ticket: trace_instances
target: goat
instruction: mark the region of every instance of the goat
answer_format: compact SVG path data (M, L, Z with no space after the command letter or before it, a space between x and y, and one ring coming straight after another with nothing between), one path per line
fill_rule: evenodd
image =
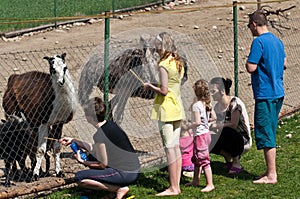
M50 66L50 74L37 71L32 71L17 75L11 75L8 81L6 90L3 97L3 107L6 114L11 114L15 112L23 112L30 126L34 128L38 128L38 143L36 157L36 164L33 173L33 180L38 180L43 156L45 155L47 148L47 140L48 136L57 139L61 138L63 125L69 122L73 117L77 103L77 99L72 79L65 63L66 52L61 55L56 55L52 57L44 57L48 62ZM53 154L55 161L55 170L56 176L63 176L60 166L60 145L57 140L53 142Z
M25 162L27 155L33 157L31 153L33 144L30 139L34 137L34 133L26 120L22 119L12 116L7 116L8 120L0 120L3 122L0 126L0 138L1 142L0 153L0 158L4 159L5 165L5 173L6 177L5 181L4 186L9 187L11 184L10 180L11 176L15 176L17 173L16 159L18 159L18 162L21 169L21 173L20 178L27 174L27 181L30 175L26 167Z
M154 41L156 39L147 34L141 35L140 40L141 48L126 49L109 61L109 69L108 73L109 85L109 92L116 94L110 101L109 119L113 119L116 123L121 123L122 118L126 103L131 96L140 97L148 99L154 98L154 92L150 90L145 91L141 82L128 70L132 70L145 82L158 82L157 64L160 58L155 50ZM92 92L93 86L97 86L102 92L104 89L104 76L103 59L99 53L95 53L91 57L84 65L79 82L78 95L80 104L83 105L88 100L89 96ZM180 53L182 59L184 63L185 73L182 82L183 84L187 79L187 71L188 63L183 53Z

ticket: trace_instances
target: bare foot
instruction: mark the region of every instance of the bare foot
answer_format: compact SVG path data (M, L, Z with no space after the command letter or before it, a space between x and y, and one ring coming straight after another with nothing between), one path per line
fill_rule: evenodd
M276 184L277 183L277 179L275 178L268 178L268 176L264 176L260 178L261 179L255 180L252 182L255 184Z
M172 191L170 188L162 192L155 195L156 196L171 196L178 195L182 192L180 190L178 191Z
M209 185L207 186L200 191L202 192L209 192L215 189L214 185Z
M257 180L267 175L265 172L263 175L255 177L254 180Z
M191 186L198 187L199 185L199 183L193 182L194 181L187 183L186 182L185 186Z
M122 199L129 191L129 187L121 187L123 188L119 188L116 193L117 194L116 199Z

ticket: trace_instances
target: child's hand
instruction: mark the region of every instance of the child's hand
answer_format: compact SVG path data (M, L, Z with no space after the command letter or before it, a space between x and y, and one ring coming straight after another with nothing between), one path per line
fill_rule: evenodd
M220 128L222 127L219 123L215 122L211 124L209 129L212 131L217 132L215 133L219 132Z
M189 125L189 122L185 120L183 122L182 120L181 127L183 130L188 130L189 128L188 129Z

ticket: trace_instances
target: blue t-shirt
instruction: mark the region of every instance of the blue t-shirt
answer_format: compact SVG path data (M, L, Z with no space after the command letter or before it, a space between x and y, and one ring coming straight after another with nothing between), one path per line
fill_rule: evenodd
M274 99L279 98L284 96L283 74L284 68L284 60L286 56L284 50L284 46L281 40L277 38L274 34L268 32L262 34L253 40L248 58L248 62L255 64L257 64L257 70L251 74L251 80L254 97L254 99Z

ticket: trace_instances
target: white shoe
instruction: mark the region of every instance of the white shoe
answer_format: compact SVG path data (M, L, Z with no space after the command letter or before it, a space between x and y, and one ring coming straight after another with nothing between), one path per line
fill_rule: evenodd
M193 178L194 174L194 172L193 171L189 172L187 171L183 171L183 175L190 178Z

